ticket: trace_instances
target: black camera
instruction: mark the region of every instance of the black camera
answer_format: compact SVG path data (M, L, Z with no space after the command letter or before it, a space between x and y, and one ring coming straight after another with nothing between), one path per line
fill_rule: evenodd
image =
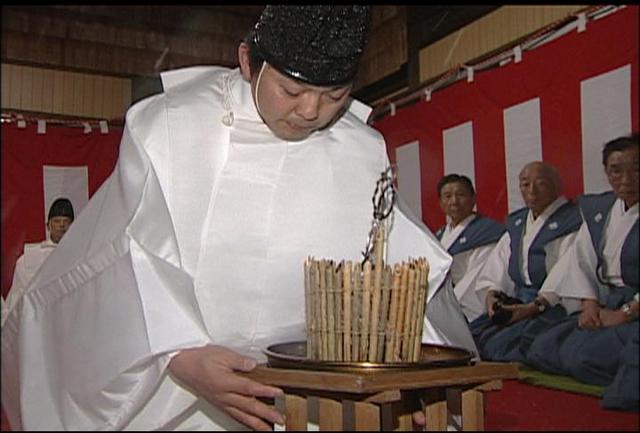
M523 302L516 298L509 296L502 292L497 292L494 296L498 299L494 304L494 314L491 319L491 320L494 325L503 326L507 324L511 320L512 316L512 311L504 309L502 305L511 305L522 304Z

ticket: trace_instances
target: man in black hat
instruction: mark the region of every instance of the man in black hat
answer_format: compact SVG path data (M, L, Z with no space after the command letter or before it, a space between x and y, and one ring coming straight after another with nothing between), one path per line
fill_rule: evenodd
M366 40L369 13L367 6L267 6L257 24L239 47L239 68L193 67L162 73L164 92L140 102L128 111L116 170L89 202L80 220L41 271L40 284L29 291L21 316L11 313L3 333L2 374L3 403L12 428L85 430L108 429L269 429L284 416L261 400L282 394L282 390L253 381L240 374L266 359L263 350L274 343L306 339L303 262L308 256L360 261L372 218L371 197L378 179L389 165L383 137L365 123L371 109L348 96ZM429 287L440 287L452 260L422 223L396 207L388 235L386 262L395 264L409 257L426 257L430 264ZM434 343L461 345L448 337L450 330L469 332L455 298L438 289L428 291L428 307L447 321L425 320L425 340ZM16 374L26 362L38 376ZM45 340L44 335L55 335L55 341Z
M251 83L251 88L257 111L265 123L276 136L285 140L302 140L333 122L345 107L366 41L368 22L368 6L315 6L281 7L267 6L255 28L240 46L239 55L242 77Z
M47 240L36 243L29 243L24 245L24 253L18 259L16 263L13 278L12 285L8 293L3 312L2 324L6 316L24 293L29 283L40 268L45 260L54 249L67 231L74 219L74 211L71 202L66 198L61 197L55 200L50 207L46 224L47 232Z

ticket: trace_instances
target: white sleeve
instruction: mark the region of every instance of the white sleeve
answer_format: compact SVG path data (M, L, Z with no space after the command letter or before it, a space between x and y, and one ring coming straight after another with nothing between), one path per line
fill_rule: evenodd
M493 243L482 246L474 249L471 254L468 260L467 272L470 273L478 272L487 261L491 253L497 246L498 242L493 242Z
M195 397L169 380L166 370L170 354L177 350L211 343L195 300L192 277L182 269L169 213L157 178L142 148L125 127L116 170L92 198L66 234L65 239L47 259L17 306L9 315L2 329L1 345L2 401L12 427L27 430L119 430L131 424L142 430L159 429L195 401ZM155 409L152 415L145 409L151 406ZM173 404L178 399L183 403Z
M545 246L545 268L548 275L560 259L560 258L565 256L573 244L578 232L575 231L549 242Z
M29 282L28 277L25 271L25 263L24 265L25 256L23 255L18 258L15 266L12 284L7 296L4 308L3 309L2 323L3 325L8 314L15 306L20 297L23 295Z
M478 279L475 290L485 294L489 290L501 291L512 297L515 293L515 284L509 275L508 268L511 251L509 233L505 232L498 242L494 249L488 254L486 263L481 270L478 276ZM485 296L481 296L483 300Z
M587 225L583 223L579 230L575 234L574 241L572 245L562 256L554 268L549 274L541 289L541 293L545 293L550 292L564 298L591 299L599 299L599 284L595 274L597 266L597 258L592 245L591 239Z
M463 276L454 287L454 292L461 305L463 311L469 320L471 321L480 315L485 312L484 300L486 296L486 290L477 290L476 288L479 274L498 242L496 242L474 249L469 257L467 270Z
M1 315L1 319L0 326L3 326L5 321L8 314L7 304L3 296L0 296Z

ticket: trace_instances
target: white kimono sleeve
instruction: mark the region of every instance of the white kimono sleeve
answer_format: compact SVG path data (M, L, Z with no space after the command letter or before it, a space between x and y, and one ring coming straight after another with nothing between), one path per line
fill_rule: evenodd
M18 300L24 293L29 282L29 277L25 269L24 261L25 257L23 253L18 259L16 263L11 287L7 295L6 301L4 305L2 316L2 324L3 326L9 313L14 307Z
M476 290L480 299L484 302L486 295L489 290L501 291L510 296L515 296L515 284L509 275L508 268L509 260L511 252L510 241L510 236L508 232L505 232L487 258L486 263L480 272L477 279Z
M600 285L596 277L597 259L591 240L587 224L583 223L575 236L574 242L558 262L545 281L540 291L541 295L547 297L549 293L562 298L585 299L599 299L599 289ZM572 305L571 310L575 309Z
M485 312L485 306L484 299L486 295L485 291L479 291L475 290L479 274L487 261L489 256L496 246L497 242L496 242L473 249L470 253L466 270L463 276L453 288L455 294L460 303L463 312L470 322Z
M166 368L172 354L179 350L209 343L194 297L192 277L182 270L171 219L156 175L144 150L133 136L129 125L124 131L118 163L114 172L91 200L46 262L25 295L10 314L2 330L2 401L13 430L106 430L126 428L132 422L144 429L160 428L195 401L195 397L171 383ZM167 391L155 402L156 416L139 425L136 418L158 389Z

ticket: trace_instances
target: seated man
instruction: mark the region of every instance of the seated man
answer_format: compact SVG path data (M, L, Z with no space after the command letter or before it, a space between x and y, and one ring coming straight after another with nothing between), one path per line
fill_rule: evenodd
M473 288L479 271L486 261L487 257L505 230L503 225L489 218L481 216L474 212L475 202L475 191L470 179L466 175L450 174L443 177L438 184L438 195L441 208L446 215L447 223L436 232L436 236L452 256L453 260L450 272L444 283L451 285L465 315L470 322L482 314L484 307L484 301Z
M489 256L477 279L476 290L486 294L485 298L486 312L471 323L470 327L482 359L504 361L524 361L527 348L534 334L565 317L566 313L561 305L546 309L548 302L537 295L547 275L560 257L564 255L571 244L581 223L580 213L576 205L561 196L562 186L560 177L555 167L543 162L533 162L526 165L519 174L520 189L526 206L510 214L507 219L507 230ZM523 319L542 313L535 321ZM513 303L520 305L507 305Z
M638 202L639 196L639 137L635 135L609 141L603 151L603 162L608 180L613 190L600 194L588 194L578 199L584 221L578 233L574 244L563 261L554 284L545 285L542 290L582 299L582 311L572 315L552 328L538 335L531 345L528 355L528 362L538 369L558 374L570 375L583 382L604 386L602 407L638 411L639 405L639 328L638 324L639 254L638 250L639 236Z
M66 198L58 198L52 204L49 210L46 226L47 230L47 239L41 242L25 244L24 249L24 253L17 260L14 272L12 284L7 296L6 303L3 309L2 322L4 324L5 318L26 290L30 281L35 275L45 260L53 250L69 228L74 219L74 211L71 202Z

